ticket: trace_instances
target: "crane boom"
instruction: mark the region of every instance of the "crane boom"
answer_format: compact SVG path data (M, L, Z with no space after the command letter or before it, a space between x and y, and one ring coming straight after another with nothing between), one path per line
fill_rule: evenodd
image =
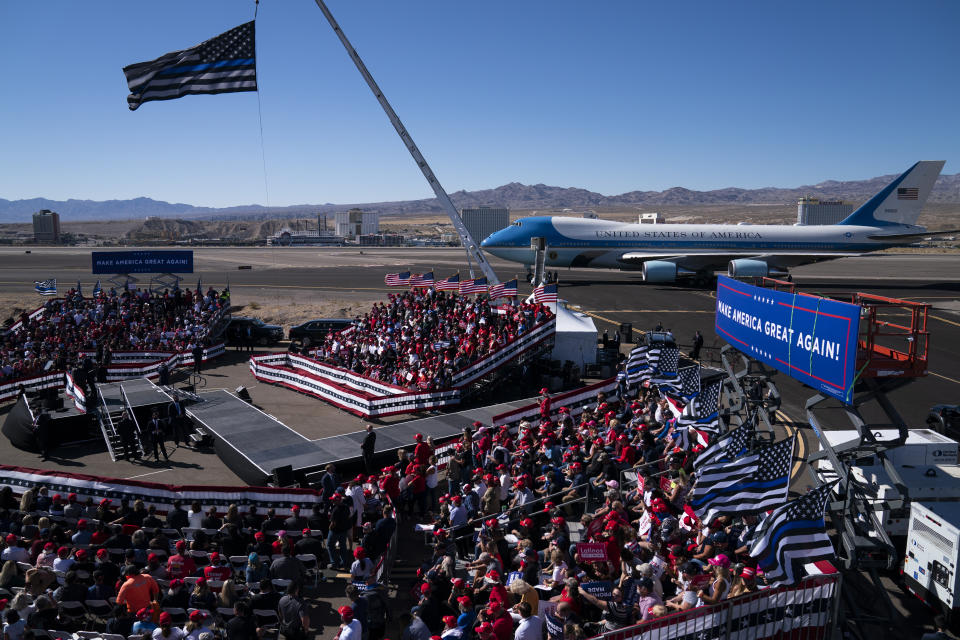
M388 117L401 139L433 190L436 196L447 213L460 238L469 258L472 257L480 267L487 279L489 285L500 284L499 280L480 248L464 224L449 196L441 185L427 162L359 56L339 26L323 0L314 0L323 13ZM475 277L471 265L470 270L471 278Z

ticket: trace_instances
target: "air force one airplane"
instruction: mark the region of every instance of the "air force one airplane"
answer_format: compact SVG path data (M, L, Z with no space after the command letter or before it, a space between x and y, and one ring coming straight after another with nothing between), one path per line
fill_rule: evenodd
M842 257L858 256L885 248L908 245L925 236L958 232L956 230L931 233L915 224L945 161L919 161L838 224L811 226L784 225L640 224L562 217L531 217L519 219L506 228L490 235L481 244L484 250L501 258L529 265L535 263L530 239L538 237L546 238L546 266L641 269L645 282L664 283L692 279L701 285L710 282L715 270L726 268L731 277L783 276L790 267Z

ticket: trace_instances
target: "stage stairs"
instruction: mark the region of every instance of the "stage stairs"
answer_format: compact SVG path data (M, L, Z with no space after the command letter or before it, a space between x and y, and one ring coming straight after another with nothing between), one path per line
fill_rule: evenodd
M171 402L172 398L162 389L146 378L138 378L128 381L96 384L100 401L96 410L98 422L111 459L116 462L122 451L121 439L117 427L124 411L128 411L134 422L134 441L137 457L145 457L146 453L144 444L145 438L140 420L145 420L144 412Z

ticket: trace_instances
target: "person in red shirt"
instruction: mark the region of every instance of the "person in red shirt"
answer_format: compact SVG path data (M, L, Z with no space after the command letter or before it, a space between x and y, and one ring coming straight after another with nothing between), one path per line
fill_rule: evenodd
M549 420L551 413L551 401L549 396L549 392L547 388L542 388L540 391L541 401L540 399L539 413L541 420Z
M430 457L433 455L433 448L428 444L423 441L423 435L419 433L415 435L416 445L414 451L414 457L417 463L421 465L428 465Z
M505 610L500 601L491 600L486 611L486 613L493 626L493 632L497 640L510 640L513 636L513 631L514 623L512 618L509 613Z
M391 501L396 501L400 494L399 483L399 479L395 473L393 466L383 468L383 475L380 484L380 488L390 497Z
M176 554L168 557L166 568L168 579L182 579L193 574L196 570L196 564L192 557L185 555L186 547L186 541L180 540L175 544Z
M227 559L216 552L212 552L209 557L211 563L203 569L204 576L208 582L214 581L218 581L222 582L232 577L233 572L232 568L227 563ZM211 585L211 591L218 591Z
M485 582L490 586L490 590L489 603L497 602L504 603L509 603L509 598L506 589L502 583L499 572L496 569L487 571L484 577Z

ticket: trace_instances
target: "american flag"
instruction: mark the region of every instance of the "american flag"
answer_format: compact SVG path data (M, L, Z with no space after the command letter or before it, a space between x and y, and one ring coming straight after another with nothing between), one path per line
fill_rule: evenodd
M387 273L384 280L388 286L397 287L409 286L411 275L409 271L405 272L399 273Z
M752 420L744 423L715 442L697 456L693 462L694 468L698 470L716 462L722 462L735 460L744 456L755 435L755 430Z
M489 295L491 299L494 299L506 297L514 297L518 295L518 281L516 278L510 281L494 285L489 290Z
M56 295L57 291L56 278L51 278L43 281L34 281L36 292L42 295Z
M252 20L191 48L166 54L154 60L127 66L123 70L131 93L127 99L130 110L136 110L143 102L173 99L192 94L212 94L230 92L256 91L255 24Z
M434 284L434 276L433 271L422 274L412 274L409 280L409 285L412 287L432 287Z
M538 303L556 303L558 300L558 289L556 284L541 284L534 289L534 300Z
M722 380L717 381L702 389L688 404L678 421L678 426L694 426L699 429L716 430L719 424L719 399Z
M459 291L460 279L460 274L458 273L442 280L436 281L435 286L435 290L448 290Z
M824 510L835 483L818 486L802 497L774 509L761 523L755 533L749 555L757 560L767 582L773 586L796 584L798 578L796 574L798 566L822 560L835 560L835 551L827 534L824 518Z
M709 468L713 473L704 473L698 478L689 502L703 522L710 522L719 515L739 515L758 514L782 505L788 496L794 447L796 440L795 436L775 444L762 447L757 454L744 458L756 458L753 471L750 475L743 477L751 465L745 465L738 474L734 469L738 461L722 465L711 465L702 471L706 472ZM731 481L731 476L738 479Z
M460 282L459 292L462 295L482 293L486 293L488 288L487 278L468 279Z
M700 392L701 385L700 368L699 362L691 366L680 368L678 373L680 380L680 387L679 394L685 398L691 398Z
M649 347L644 344L633 349L630 353L625 366L626 375L628 383L633 384L638 383L641 372L647 368L647 355Z
M897 200L919 200L919 189L914 187L915 188L907 187L902 187L897 189Z
M675 346L663 346L654 367L654 371L650 381L650 385L662 385L669 388L675 389L679 387L678 365L679 359L679 348Z

